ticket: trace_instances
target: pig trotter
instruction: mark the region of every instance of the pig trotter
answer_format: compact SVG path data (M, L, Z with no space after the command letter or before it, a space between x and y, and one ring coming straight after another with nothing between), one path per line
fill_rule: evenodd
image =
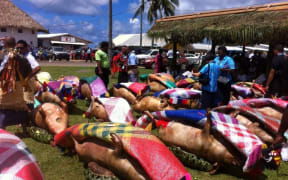
M213 164L213 168L210 172L209 171L210 175L214 175L218 172L221 167L220 163L217 162Z
M98 175L111 176L116 176L111 171L105 168L104 168L96 163L97 162L90 162L88 163L88 167L94 174Z
M114 133L111 133L110 135L114 144L115 148L114 153L118 156L122 156L124 154L123 151L123 145L122 141L118 135Z

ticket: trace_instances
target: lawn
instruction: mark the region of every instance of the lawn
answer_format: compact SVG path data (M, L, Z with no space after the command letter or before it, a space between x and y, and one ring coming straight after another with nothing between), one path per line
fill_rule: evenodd
M83 174L84 170L83 163L80 162L76 156L75 157L63 156L58 148L53 148L52 146L36 142L30 138L24 139L24 141L29 148L36 157L43 172L46 179L49 180L67 179L70 180L84 180ZM94 76L94 67L42 67L42 71L49 72L56 80L59 76L66 75L72 75L80 77ZM243 179L243 177L237 175L237 171L230 167L227 167L218 174L210 177L209 173L188 169L192 176L196 180L204 180L209 179L224 180ZM87 110L87 108L84 101L78 100L76 106L81 110L75 111L71 111L69 115L69 121L70 125L87 122L87 119L82 119L82 113ZM288 179L288 165L283 163L282 163L280 168L278 172L274 171L266 170L263 174L259 179ZM17 131L16 127L9 127L7 131L14 133ZM141 74L151 73L151 70L141 69ZM117 82L117 78L111 80L109 87L110 87Z

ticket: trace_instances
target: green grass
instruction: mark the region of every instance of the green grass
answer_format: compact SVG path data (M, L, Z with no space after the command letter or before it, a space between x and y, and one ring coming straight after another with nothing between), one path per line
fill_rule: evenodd
M53 148L52 146L36 142L30 138L25 138L27 139L23 139L26 144L35 156L37 159L46 179L49 180L67 179L68 180L84 180L83 174L84 170L83 163L80 162L76 156L75 157L63 156L58 148ZM94 67L42 67L42 71L45 71L50 73L55 80L60 76L65 75L72 75L80 77L94 76ZM206 180L211 179L220 180L224 180L243 179L243 177L239 176L236 170L231 167L227 167L218 174L210 177L209 173L203 172L196 170L188 169L192 176L194 180ZM87 122L87 119L82 119L82 113L87 110L87 108L84 101L80 101L78 100L76 105L77 109L71 110L70 108L69 121L70 125ZM274 180L279 179L288 179L288 164L282 163L280 167L279 172L275 171L265 170L263 175L258 179L270 179ZM139 74L144 74L153 72L151 70L141 69ZM15 133L17 130L15 126L7 128L9 132ZM109 87L117 83L117 79L111 79Z

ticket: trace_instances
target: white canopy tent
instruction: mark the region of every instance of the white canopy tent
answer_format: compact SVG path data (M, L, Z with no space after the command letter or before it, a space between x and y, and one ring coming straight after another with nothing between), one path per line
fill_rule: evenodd
M126 46L136 47L140 47L140 34L121 34L119 35L113 39L113 43L115 47ZM152 40L147 34L143 34L142 43L142 47L152 47ZM167 43L163 40L157 39L159 40L154 40L153 47L164 47Z

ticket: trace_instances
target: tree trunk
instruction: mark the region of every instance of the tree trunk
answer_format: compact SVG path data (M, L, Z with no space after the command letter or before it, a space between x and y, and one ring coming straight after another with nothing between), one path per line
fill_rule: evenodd
M216 50L216 45L217 45L215 41L213 39L212 41L211 52L214 54L216 54L215 51L216 53L215 48Z
M113 47L112 38L112 19L113 21L112 16L112 0L109 0L109 51L108 49L109 59L111 63L112 61L112 45Z

